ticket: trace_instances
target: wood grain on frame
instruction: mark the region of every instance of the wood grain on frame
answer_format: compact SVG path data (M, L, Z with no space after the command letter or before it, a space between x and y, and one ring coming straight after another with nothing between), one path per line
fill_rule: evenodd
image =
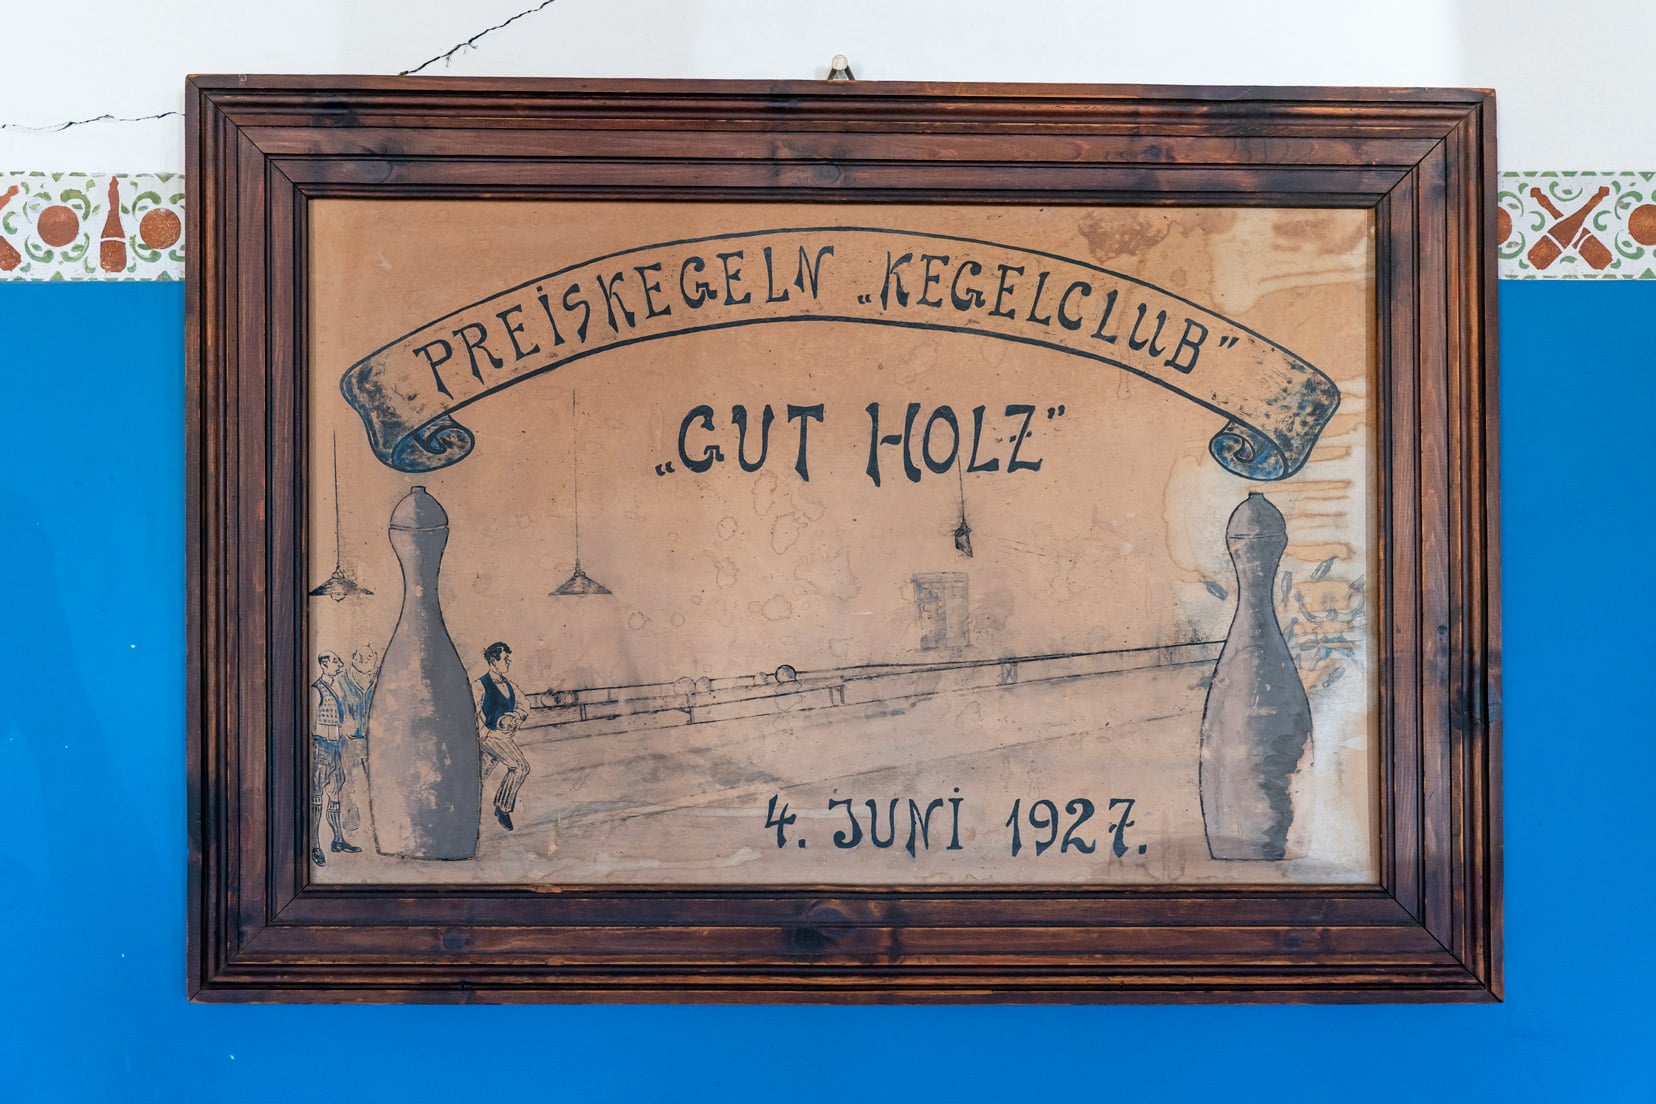
M198 1000L608 1001L612 1000L895 1001L1492 1000L1500 997L1499 636L1496 484L1493 99L1487 92L957 85L198 77L189 85L188 470L190 877L189 991ZM1379 879L1367 885L339 885L316 880L308 859L308 613L312 472L308 471L309 226L319 200L500 200L1352 208L1373 212L1375 232L1377 577L1368 587L1378 643Z

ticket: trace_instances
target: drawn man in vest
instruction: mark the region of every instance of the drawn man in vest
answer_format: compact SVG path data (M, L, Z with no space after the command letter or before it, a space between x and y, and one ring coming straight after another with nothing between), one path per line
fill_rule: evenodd
M335 681L348 711L347 735L350 739L365 739L365 724L378 674L378 657L372 645L364 643L353 652L350 670L341 666L341 676Z
M513 737L518 727L529 715L520 702L517 690L508 677L512 650L503 642L495 642L485 649L483 654L490 671L478 680L482 689L480 742L483 755L483 779L485 783L497 764L505 765L506 771L495 793L494 804L497 821L508 831L514 830L511 816L519 790L530 772L529 763Z
M362 850L345 839L341 816L341 793L344 782L342 755L343 726L348 723L349 712L337 683L345 665L335 654L324 652L317 657L322 672L311 685L315 692L313 717L311 806L312 838L311 860L318 866L326 865L326 858L320 845L322 816L325 804L327 821L332 833L331 852L357 853Z
M376 653L370 644L362 644L353 652L351 668L347 670L342 664L340 674L333 681L345 711L343 728L348 741L346 767L349 774L349 756L365 763L366 755L366 722L378 673Z
M342 772L341 802L346 805L343 823L347 830L355 830L362 825L357 813L370 807L366 794L367 750L366 723L378 672L378 656L372 645L363 643L353 651L350 667L344 667L331 682L342 707L342 731L344 738L341 742ZM352 798L354 787L360 787Z

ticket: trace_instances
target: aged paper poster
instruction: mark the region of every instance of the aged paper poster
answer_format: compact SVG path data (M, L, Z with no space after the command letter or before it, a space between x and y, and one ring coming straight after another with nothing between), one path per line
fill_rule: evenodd
M308 395L307 697L311 876L322 883L585 884L1041 884L1371 882L1377 878L1376 653L1366 585L1374 570L1374 237L1368 210L798 204L324 200L311 206Z

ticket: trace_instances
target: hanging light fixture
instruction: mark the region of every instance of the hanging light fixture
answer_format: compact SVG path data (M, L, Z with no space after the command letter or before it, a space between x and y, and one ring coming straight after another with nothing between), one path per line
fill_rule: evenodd
M579 530L579 423L576 395L572 388L571 400L574 454L572 467L573 477L573 503L575 550L575 560L572 574L566 581L550 592L550 596L573 596L612 595L609 589L586 574L581 566Z
M957 476L959 480L959 493L960 515L959 523L953 534L956 549L968 558L973 558L973 550L971 540L972 531L967 521L964 494L963 475L957 465Z
M311 597L329 597L338 603L354 595L373 595L372 591L354 580L342 570L340 507L337 453L337 433L332 440L333 484L335 512L335 528L336 562L332 574L321 584L309 591Z

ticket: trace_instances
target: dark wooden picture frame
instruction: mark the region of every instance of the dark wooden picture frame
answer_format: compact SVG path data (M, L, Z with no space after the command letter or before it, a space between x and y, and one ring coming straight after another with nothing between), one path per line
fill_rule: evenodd
M1501 890L1494 107L1489 92L1456 90L1214 89L1010 85L196 77L188 85L188 442L189 994L199 1001L1487 1001L1501 998ZM1375 885L975 886L349 886L314 884L305 852L305 628L307 240L315 200L415 198L860 201L1366 208L1375 216L1378 341L1378 574L1369 591L1379 627L1379 880Z

